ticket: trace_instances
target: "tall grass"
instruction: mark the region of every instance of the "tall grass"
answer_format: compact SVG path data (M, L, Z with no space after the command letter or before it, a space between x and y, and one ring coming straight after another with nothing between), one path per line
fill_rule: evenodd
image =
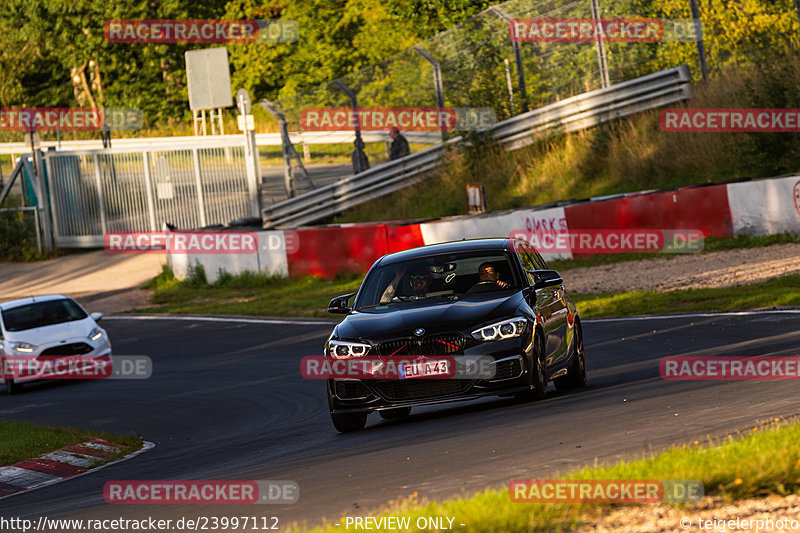
M704 183L741 177L766 177L800 170L800 139L795 133L686 133L662 132L659 126L659 109L627 117L583 132L541 139L531 146L510 153L489 143L448 154L446 163L421 183L344 213L336 222L351 222L447 216L467 213L466 182L481 182L486 188L490 211L570 199ZM754 66L727 68L707 83L696 86L693 97L689 102L671 107L714 108L800 108L800 54L792 53Z

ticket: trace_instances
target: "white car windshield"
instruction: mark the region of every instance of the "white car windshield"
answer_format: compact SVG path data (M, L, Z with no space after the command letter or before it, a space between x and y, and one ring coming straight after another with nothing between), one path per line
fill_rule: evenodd
M32 303L2 310L2 317L6 331L17 332L67 322L81 320L87 317L86 313L71 299L60 299Z
M357 309L378 308L400 303L444 297L457 297L469 293L504 291L515 291L519 286L508 254L501 252L487 252L451 253L392 263L379 267L370 273L366 280L357 303Z

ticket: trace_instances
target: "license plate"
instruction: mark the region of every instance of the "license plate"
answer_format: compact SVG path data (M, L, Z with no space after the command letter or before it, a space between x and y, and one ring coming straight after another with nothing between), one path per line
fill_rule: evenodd
M444 360L438 361L425 361L398 365L398 372L401 379L428 377L434 376L449 375L448 361Z

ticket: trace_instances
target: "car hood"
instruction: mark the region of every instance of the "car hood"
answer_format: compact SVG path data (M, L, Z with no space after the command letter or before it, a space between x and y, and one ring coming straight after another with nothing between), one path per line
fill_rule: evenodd
M337 326L334 335L340 338L349 339L380 340L399 337L412 336L415 329L424 328L426 334L448 331L459 331L481 326L487 322L504 318L514 312L522 301L522 294L516 293L510 296L496 297L483 294L466 295L457 301L445 300L438 302L421 303L417 306L399 308L384 312L357 312L346 317L344 321Z
M90 316L81 320L61 323L17 332L7 332L6 336L6 340L13 342L25 342L39 346L61 341L74 339L78 338L85 339L93 328L98 326Z

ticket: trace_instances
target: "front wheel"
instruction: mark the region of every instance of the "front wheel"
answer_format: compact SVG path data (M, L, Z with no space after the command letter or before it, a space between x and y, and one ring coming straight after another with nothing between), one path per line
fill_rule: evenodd
M585 354L582 335L582 329L578 321L575 327L575 332L573 356L571 365L567 375L553 380L558 391L563 391L578 388L585 386L587 379L586 371Z
M11 378L6 378L5 381L6 389L8 394L16 394L21 392L22 385L16 382Z
M531 370L532 378L532 389L515 395L518 400L524 401L545 399L547 395L548 380L547 375L546 363L541 335L537 332L535 335L534 346L534 353L532 354L533 366Z
M362 430L365 427L368 413L366 412L359 412L355 413L331 413L331 416L334 427L340 432L344 433Z

